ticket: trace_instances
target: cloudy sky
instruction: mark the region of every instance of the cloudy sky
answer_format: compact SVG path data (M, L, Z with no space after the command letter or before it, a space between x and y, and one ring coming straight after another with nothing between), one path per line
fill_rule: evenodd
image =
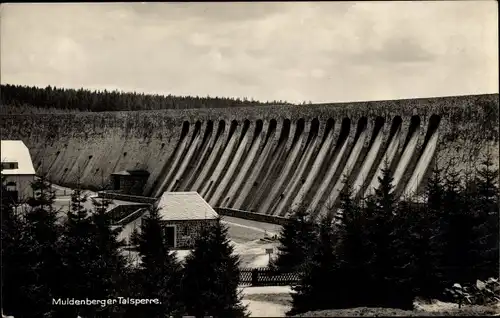
M114 89L152 93L183 95L252 97L261 100L274 100L326 102L387 99L491 93L498 93L498 1L443 2L343 2L201 3L1 4L1 83L97 89Z

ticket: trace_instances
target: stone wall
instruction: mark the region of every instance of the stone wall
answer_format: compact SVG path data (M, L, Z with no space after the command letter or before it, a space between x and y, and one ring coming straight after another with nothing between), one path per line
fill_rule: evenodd
M132 202L143 203L151 204L156 203L157 199L149 197L124 194L115 192L107 191L102 191L98 192L98 197L107 198L107 199L116 200L128 201Z
M231 209L217 207L219 208L214 208L219 215L234 217L250 220L267 223L280 225L282 226L288 223L290 219L282 217L246 211Z
M163 225L166 226L174 225L176 228L176 249L193 249L194 245L196 239L203 229L207 227L216 225L217 220L212 219L207 220L193 220L171 221L163 221Z

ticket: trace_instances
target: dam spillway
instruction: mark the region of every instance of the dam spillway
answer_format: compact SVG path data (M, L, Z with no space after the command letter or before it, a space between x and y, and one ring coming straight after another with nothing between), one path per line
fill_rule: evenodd
M394 169L394 184L397 189L402 188L417 193L432 161L439 130L440 115L431 115L432 126L422 127L419 116L412 116L407 124L398 116L386 123L382 116L370 121L364 116L354 123L347 117L336 121L331 117L323 124L316 118L307 123L303 118L293 122L286 119L278 124L274 118L264 125L262 120L255 121L232 122L226 138L218 138L213 146L208 147L202 143L210 144L210 138L202 139L201 135L210 135L215 124L220 135L228 125L223 121L210 125L204 125L198 122L192 125L193 133L189 135L190 123L184 121L177 146L163 170L169 172L159 174L155 183L159 185L151 189L150 195L158 197L165 191L198 191L212 206L239 209L285 217L289 212L304 207L322 213L330 206L337 203L346 178L353 180L356 193L365 188L368 192L373 190L384 165L383 157ZM384 138L384 125L392 126L393 134ZM208 173L197 174L196 166L202 166ZM262 169L266 162L270 163L270 174ZM208 148L201 158L192 154ZM425 131L429 142L423 141L420 131ZM403 179L404 175L411 175L409 180ZM316 189L313 185L325 185ZM376 182L371 182L372 174ZM282 128L276 132L276 126ZM212 156L216 160L208 160ZM206 131L200 130L205 126ZM283 154L278 153L283 149Z
M252 107L235 109L199 109L129 112L83 113L50 115L20 115L2 116L2 139L21 139L28 145L38 173L44 173L55 183L71 186L79 175L81 185L97 188L114 172L127 169L145 169L151 173L142 195L158 197L165 191L198 191L213 207L224 207L286 217L293 210L305 208L317 216L338 203L345 177L353 184L354 193L358 198L373 192L385 164L393 170L396 195L409 195L422 192L434 163L445 166L449 157L457 158L463 162L492 148L498 155L498 119L492 116L491 111L498 113L498 94L325 105Z

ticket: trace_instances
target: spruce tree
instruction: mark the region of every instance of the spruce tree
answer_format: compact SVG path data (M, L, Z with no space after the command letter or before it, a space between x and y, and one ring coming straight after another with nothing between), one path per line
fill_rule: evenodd
M484 271L487 266L484 260L489 251L494 251L495 247L489 250L487 241L491 238L491 222L496 220L487 216L494 216L494 208L491 215L484 208L481 192L481 176L477 180L469 171L465 177L466 182L462 183L458 171L449 171L445 181L445 191L443 203L443 214L441 220L441 237L443 244L443 255L442 259L443 267L447 274L445 280L447 286L457 283L465 284L473 283L478 279L485 279L487 275Z
M338 260L336 252L337 238L334 232L333 225L333 214L328 214L322 218L319 229L319 237L309 264L305 267L305 271L301 276L300 283L292 288L296 293L292 293L292 300L293 308L288 314L292 315L313 310L317 310L335 308L344 302L344 292L343 288L348 286L339 286L340 273L338 269Z
M22 290L29 287L25 279L25 272L29 269L25 263L26 257L28 250L28 246L25 242L23 234L24 230L24 223L22 217L15 211L14 202L7 194L7 190L5 186L6 179L2 175L1 184L1 192L0 196L1 200L1 272L1 302L0 307L5 315L11 315L20 316L24 314L25 306L24 301L27 297Z
M232 246L227 236L227 227L218 219L215 225L203 229L199 237L197 238L193 252L187 256L183 270L182 289L183 303L184 303L187 315L193 315L198 317L205 316L228 317L241 317L246 316L246 310L241 301L241 296L238 290L238 286L240 278L239 263L239 256L235 254Z
M442 270L446 275L443 282L448 286L458 283L464 283L468 282L471 275L466 272L471 270L466 265L468 262L465 258L469 252L471 239L473 240L472 220L467 210L471 207L466 203L465 191L460 176L459 172L449 169L445 177L444 184L443 211L440 221L440 235L443 243L442 258L441 262L442 266Z
M92 292L90 287L94 280L92 267L92 263L96 252L96 248L93 233L94 230L91 218L89 218L89 211L83 206L88 199L82 190L78 181L76 186L71 195L70 207L64 225L64 232L62 238L62 257L64 268L62 275L65 286L64 293L68 297L78 299L93 298ZM74 316L85 313L94 312L87 306L70 306L62 308L67 316Z
M405 215L408 242L412 254L413 276L414 293L419 296L428 297L438 297L445 287L443 283L445 274L441 270L441 265L440 261L443 249L439 231L439 224L442 214L444 195L444 189L442 177L442 170L435 166L426 186L426 195L427 199L423 205L410 205L406 207L407 210Z
M369 270L367 266L370 254L369 243L366 239L367 230L362 208L359 202L353 201L351 184L345 179L343 189L340 194L340 208L343 212L341 222L339 226L339 240L337 252L338 258L337 263L342 274L335 285L342 289L344 294L342 307L354 307L358 305L364 305L366 300L369 295L366 294L366 283L370 281L368 276Z
M398 216L398 201L394 193L392 172L386 162L379 180L379 185L373 197L367 199L367 203L363 213L366 219L367 240L371 243L366 250L373 253L367 252L371 275L368 284L367 293L374 295L370 303L379 305L406 309L411 308L413 299L409 289L411 284L408 278L406 267L410 257L405 246L404 236L407 235L404 216ZM387 292L381 294L382 290Z
M142 220L141 230L137 235L138 250L141 258L141 263L136 276L138 280L137 283L140 289L136 295L145 298L149 298L153 295L158 298L161 304L157 305L149 305L131 308L134 312L136 317L158 317L175 316L182 313L182 308L179 290L180 290L181 266L176 257L176 253L171 253L164 230L161 223L161 218L156 208L149 209L149 215Z
M117 240L122 228L113 226L109 214L107 214L107 208L111 201L106 199L98 198L92 198L93 207L94 206L91 217L92 224L91 237L92 242L89 254L91 254L88 264L88 270L93 279L88 282L89 292L94 299L105 299L123 297L122 290L127 273L126 260L122 254L121 249L124 245L123 241ZM92 315L96 313L105 316L109 316L116 311L123 309L116 306L109 306L105 307L95 306L96 307L87 306L85 309L85 315Z
M477 220L476 222L477 240L475 241L476 257L478 261L477 275L479 279L483 279L494 276L498 277L499 255L499 203L498 198L499 194L498 185L498 169L495 168L491 153L487 153L486 158L482 161L481 166L478 170L477 177L475 181L476 188L475 195L475 211Z
M290 220L289 222L282 226L282 229L279 237L278 256L273 265L283 272L288 272L301 271L308 261L311 255L312 248L317 238L317 231L315 223L303 209L299 209Z
M61 262L60 237L62 230L57 217L57 212L53 206L55 194L50 182L42 175L32 183L32 187L34 196L27 200L29 207L25 217L25 226L23 230L24 240L28 247L25 262L26 266L30 269L25 274L25 281L29 286L23 286L26 297L25 302L26 311L24 316L36 316L58 311L52 304L52 299L63 296L64 288L60 281L60 273L62 272L63 266Z
M375 286L383 290L392 290L389 281L390 276L395 274L392 264L393 257L397 256L392 254L391 247L394 247L392 240L394 236L394 215L396 208L396 200L393 191L392 179L392 174L388 166L385 166L379 179L379 186L376 190L372 201L370 200L367 205L369 213L367 217L370 224L369 240L372 241L374 254L371 263L373 267L374 279ZM386 299L380 300L383 304L390 297L388 294Z

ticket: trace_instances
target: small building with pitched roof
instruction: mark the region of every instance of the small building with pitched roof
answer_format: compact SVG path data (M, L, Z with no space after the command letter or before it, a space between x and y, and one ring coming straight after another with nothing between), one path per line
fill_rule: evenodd
M140 196L143 194L144 188L146 184L150 174L147 170L125 170L117 172L111 174L111 181L113 190L120 193L131 195L135 195Z
M33 193L31 185L35 178L36 173L34 168L29 150L22 140L1 140L0 158L1 160L1 175L5 177L5 183L8 196L12 197L13 200L19 203L32 196Z
M196 192L165 192L159 200L156 206L163 223L166 235L168 239L171 243L171 247L177 249L190 249L194 247L194 243L203 228L215 225L219 216L215 210Z

